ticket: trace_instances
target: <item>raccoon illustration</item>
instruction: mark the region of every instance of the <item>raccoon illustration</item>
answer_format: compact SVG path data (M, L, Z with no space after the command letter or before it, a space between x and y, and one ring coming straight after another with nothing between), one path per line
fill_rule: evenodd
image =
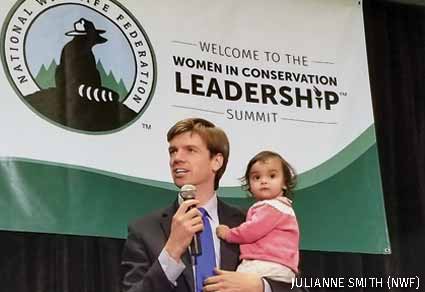
M124 125L136 117L137 113L133 111L120 102L118 93L110 89L102 87L100 74L96 67L96 60L92 50L95 45L104 43L108 40L100 35L106 31L96 29L92 21L82 18L74 23L74 30L66 33L65 35L74 37L63 48L61 53L60 62L56 69L55 75L56 87L42 90L26 96L26 100L40 113L46 117L61 124L75 129L89 131L103 131L112 130Z

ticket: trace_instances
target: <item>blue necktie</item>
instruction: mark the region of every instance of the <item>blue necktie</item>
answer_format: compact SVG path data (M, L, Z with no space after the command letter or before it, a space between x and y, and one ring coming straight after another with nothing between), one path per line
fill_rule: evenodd
M207 211L203 208L199 208L202 214L203 225L204 227L203 231L200 233L199 237L201 244L202 254L196 257L197 262L196 271L196 292L202 291L203 285L204 280L213 275L214 273L213 271L216 266L215 253L214 248L214 244L211 227L208 217Z

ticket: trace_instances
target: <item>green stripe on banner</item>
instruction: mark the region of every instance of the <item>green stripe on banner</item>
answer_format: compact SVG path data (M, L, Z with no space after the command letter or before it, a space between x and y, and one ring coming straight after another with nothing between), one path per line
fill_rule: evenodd
M299 190L309 187L334 175L346 167L369 149L376 142L374 124L367 129L354 141L330 159L318 166L306 172L299 175L296 189ZM73 165L28 159L20 158L8 158L7 161L20 161L46 165L64 167L69 169L82 170L131 182L135 182L139 184L156 188L171 190L176 191L177 189L174 184L166 182L152 180L136 177L129 176L97 169ZM232 198L236 197L245 198L248 194L238 186L236 187L224 187L220 188L220 193L222 197L228 197Z
M385 213L382 188L380 182L380 175L376 143L350 165L335 175L311 187L296 192L295 205L301 227L301 246L308 250L342 251L376 253L391 253Z
M0 161L0 228L9 230L86 235L125 238L127 224L130 220L171 203L175 198L175 187L166 184L167 188L144 184L92 171L36 162L7 159ZM378 165L376 145L372 145L366 152L340 172L317 184L297 191L295 195L295 206L301 229L301 248L309 250L344 251L374 253L389 253L389 245ZM228 198L223 199L232 204L247 207L252 203L248 198ZM363 224L358 224L360 218L365 219Z
M372 146L376 143L375 129L373 124L367 129L349 145L330 159L326 161L322 164L306 172L301 174L298 182L297 189L303 189L316 184L334 175L352 163L368 150ZM377 181L380 182L380 177Z

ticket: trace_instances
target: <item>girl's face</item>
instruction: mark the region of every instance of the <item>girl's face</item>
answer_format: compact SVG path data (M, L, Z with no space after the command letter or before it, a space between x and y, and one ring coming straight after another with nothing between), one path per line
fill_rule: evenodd
M263 161L258 161L253 164L249 173L249 183L250 191L257 200L261 200L272 199L282 195L283 193L283 188L285 188L285 179L283 173L281 162L278 158L270 158Z

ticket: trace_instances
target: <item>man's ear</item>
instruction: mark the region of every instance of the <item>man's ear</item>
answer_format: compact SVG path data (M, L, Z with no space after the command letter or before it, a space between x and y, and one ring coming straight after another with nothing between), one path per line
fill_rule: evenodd
M222 167L224 160L224 158L222 154L220 152L213 157L211 162L212 164L212 168L214 172L216 172Z

